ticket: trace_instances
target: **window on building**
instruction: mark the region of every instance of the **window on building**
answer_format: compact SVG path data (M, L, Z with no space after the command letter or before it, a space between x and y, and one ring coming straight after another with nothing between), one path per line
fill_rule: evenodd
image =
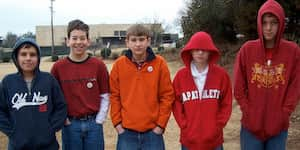
M119 36L120 31L119 33L119 31L114 31L114 36Z
M126 36L126 31L120 31L120 36Z

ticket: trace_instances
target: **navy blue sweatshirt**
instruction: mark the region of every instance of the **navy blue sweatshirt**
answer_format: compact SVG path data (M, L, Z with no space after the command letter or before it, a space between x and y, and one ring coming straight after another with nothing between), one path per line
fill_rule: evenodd
M38 54L40 58L39 48L35 42L29 39L23 39L17 42L12 55L13 61L18 69L17 73L7 75L3 79L0 85L0 131L1 131L8 136L14 150L57 150L59 147L54 133L62 128L67 114L66 104L62 92L58 83L54 77L49 73L40 71L38 67L34 70L35 74L31 84L31 88L28 89L27 85L23 77L21 69L16 60L19 46L20 46L24 43L28 43L34 46L38 49Z

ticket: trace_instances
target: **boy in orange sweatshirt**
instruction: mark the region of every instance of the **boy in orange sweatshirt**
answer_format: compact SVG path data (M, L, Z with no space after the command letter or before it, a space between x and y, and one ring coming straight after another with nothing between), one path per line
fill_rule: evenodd
M110 76L110 90L111 94L110 98L111 104L111 116L112 122L118 133L118 137L117 150L136 150L140 149L155 150L164 150L163 132L170 116L172 105L174 99L173 90L170 78L170 74L165 60L161 56L155 55L149 46L151 42L149 30L143 26L138 24L130 27L127 31L126 44L129 49L126 51L125 55L117 59L113 65Z

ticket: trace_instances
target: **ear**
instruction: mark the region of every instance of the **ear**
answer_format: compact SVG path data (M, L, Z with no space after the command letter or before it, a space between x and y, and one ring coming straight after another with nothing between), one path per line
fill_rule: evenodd
M147 41L148 46L151 46L151 37L149 37L148 36Z
M125 42L127 49L129 45L129 41L126 37Z
M69 41L70 43L70 41L68 37L66 37L65 40L67 46L70 47Z
M91 45L91 41L89 37L87 40L87 46L90 46Z

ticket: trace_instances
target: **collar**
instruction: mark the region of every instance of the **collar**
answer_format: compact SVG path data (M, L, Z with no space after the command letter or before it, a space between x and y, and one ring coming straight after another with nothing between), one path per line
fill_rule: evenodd
M146 52L147 54L145 62L149 62L155 59L156 57L153 51L150 47L147 47ZM129 49L125 52L125 56L132 61L133 59L132 60L133 55L131 50Z
M196 78L206 76L208 72L209 66L208 64L203 71L204 72L200 72L198 71L196 66L193 62L192 60L191 65L191 70L192 76Z

